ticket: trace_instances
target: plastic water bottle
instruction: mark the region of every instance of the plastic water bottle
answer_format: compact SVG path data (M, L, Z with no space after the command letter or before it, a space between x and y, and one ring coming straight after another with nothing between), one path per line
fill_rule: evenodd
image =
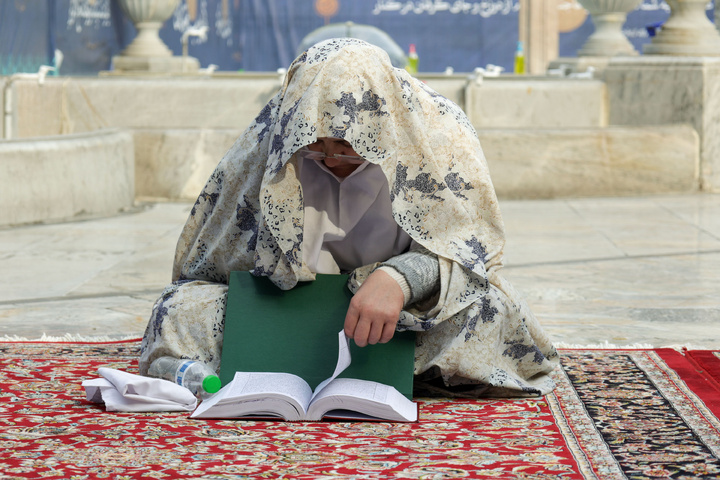
M204 397L208 396L218 391L221 387L221 382L219 378L211 368L205 364L196 360L180 359L165 356L167 357L161 357L152 362L148 371L148 375L152 377L160 378L174 382L188 389L197 396Z
M525 63L525 56L522 41L518 41L515 55L514 64L514 74L526 74Z
M409 54L408 52L406 71L413 75L418 73L418 69L419 57L417 53L415 44L410 44L409 49Z

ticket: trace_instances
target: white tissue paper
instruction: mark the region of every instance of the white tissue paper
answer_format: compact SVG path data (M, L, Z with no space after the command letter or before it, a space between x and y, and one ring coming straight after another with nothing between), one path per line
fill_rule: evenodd
M97 403L105 403L106 411L151 412L184 411L193 411L197 405L197 399L188 389L167 380L147 377L133 374L110 368L102 367L97 370L102 378L83 381L82 385L85 389L88 400Z

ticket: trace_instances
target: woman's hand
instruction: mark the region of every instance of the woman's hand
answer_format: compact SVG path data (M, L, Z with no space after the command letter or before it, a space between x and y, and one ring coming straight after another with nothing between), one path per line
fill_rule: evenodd
M353 339L358 346L363 347L369 344L386 343L393 337L404 302L404 296L402 290L396 281L383 271L376 270L365 281L351 300L345 320L344 329L346 336Z

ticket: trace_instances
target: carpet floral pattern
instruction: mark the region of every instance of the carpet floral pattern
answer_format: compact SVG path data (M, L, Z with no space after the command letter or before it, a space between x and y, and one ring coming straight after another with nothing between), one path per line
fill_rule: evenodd
M673 350L562 350L562 368L555 372L556 392L543 398L462 400L420 399L419 423L345 422L292 423L189 419L189 413L109 413L100 405L87 402L80 382L96 376L97 367L106 366L136 373L139 341L100 344L8 342L0 345L0 480L37 478L80 479L192 478L215 479L272 478L411 478L422 479L463 478L588 479L663 478L689 479L720 478L720 356L715 352L680 352Z

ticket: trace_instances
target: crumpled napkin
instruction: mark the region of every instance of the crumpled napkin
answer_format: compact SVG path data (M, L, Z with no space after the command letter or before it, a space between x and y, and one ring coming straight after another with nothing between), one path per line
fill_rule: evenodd
M86 391L87 400L97 403L105 403L106 411L153 412L178 411L193 411L197 405L197 398L187 389L170 381L137 375L106 367L97 369L102 378L82 381L82 385Z

